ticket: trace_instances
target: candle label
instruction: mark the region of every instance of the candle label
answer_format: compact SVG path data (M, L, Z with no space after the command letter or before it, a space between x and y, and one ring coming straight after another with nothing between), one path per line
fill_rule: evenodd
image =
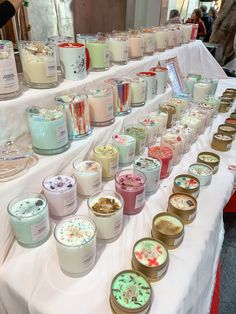
M118 170L119 164L119 163L118 159L111 161L110 164L110 176L111 176L115 175Z
M56 76L57 74L57 69L56 58L52 57L54 58L48 58L48 60L46 64L46 69L47 77Z
M15 89L11 91L15 91L19 89L18 81L14 57L9 57L9 58L0 60L0 89L1 93L4 93L4 89L9 89L13 88ZM0 56L1 58L1 54Z
M50 226L49 227L49 222L48 218L45 218L44 220L37 224L32 225L31 228L32 240L35 241L39 241L43 239L49 232Z
M145 191L143 191L143 192L139 194L136 196L135 205L135 209L139 208L143 206L145 201Z
M62 142L67 141L67 134L66 125L64 124L60 126L56 129L56 137L57 143L58 143Z

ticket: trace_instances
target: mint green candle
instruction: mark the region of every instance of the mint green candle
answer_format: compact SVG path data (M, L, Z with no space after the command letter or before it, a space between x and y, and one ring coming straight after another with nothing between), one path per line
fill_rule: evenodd
M108 69L109 67L109 50L108 41L105 39L88 39L86 43L86 46L89 51L91 62L91 70L94 71L103 71Z

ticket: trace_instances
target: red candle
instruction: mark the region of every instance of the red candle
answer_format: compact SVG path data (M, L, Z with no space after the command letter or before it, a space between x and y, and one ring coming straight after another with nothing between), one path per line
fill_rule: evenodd
M162 162L162 166L161 171L160 178L163 179L169 176L170 173L172 168L173 152L174 151L170 148L165 146L152 146L148 148L148 156L153 158L160 159Z
M227 118L225 121L226 124L231 125L231 126L236 128L236 119L232 118Z

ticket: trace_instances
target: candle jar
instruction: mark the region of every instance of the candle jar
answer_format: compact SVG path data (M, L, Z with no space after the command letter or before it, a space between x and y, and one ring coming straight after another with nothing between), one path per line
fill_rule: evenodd
M184 42L184 32L182 28L178 26L176 26L175 31L176 42L176 46L181 46Z
M138 270L146 276L150 282L155 282L161 280L165 275L167 271L169 263L169 256L168 251L164 244L156 239L150 238L142 238L136 242L133 248L132 263L133 269Z
M131 215L139 213L143 208L145 204L145 191L146 179L145 175L141 172L135 169L129 169L123 170L118 172L115 177L115 186L116 192L122 196L124 200L124 214Z
M183 25L184 27L184 43L189 43L191 39L192 25L187 24Z
M72 43L74 42L74 38L70 36L51 36L49 37L48 38L48 43L56 45L55 46L55 50L57 62L57 67L60 68L60 63L59 50L58 45L64 43Z
M105 80L105 83L110 87L112 87L113 96L114 112L116 116L122 116L130 113L131 111L131 84L128 80L115 78L113 79Z
M200 190L200 183L198 179L194 176L187 174L183 174L176 176L174 180L173 191L173 193L183 193L191 195L196 198L198 197Z
M77 209L77 185L76 180L74 176L64 175L50 175L44 179L42 185L44 194L47 199L49 207L49 212L51 217L55 218L59 218L73 214Z
M157 90L157 86L156 73L154 72L148 71L150 72L140 72L136 75L140 78L144 81L145 81L147 86L146 95L146 100L150 100L154 98L156 96Z
M112 36L111 34L109 40L109 45L110 61L115 64L122 65L122 64L126 64L128 60L128 35L124 33L119 35L118 32L116 35L115 32Z
M204 100L208 95L209 97L209 88L208 84L204 83L197 83L194 85L193 92L193 101L196 102L200 102L204 101Z
M196 119L200 120L199 134L203 134L204 133L207 126L207 121L209 117L204 111L205 110L200 110L200 108L198 108L190 110L189 115L191 117L198 118ZM209 112L208 113L209 115Z
M20 93L19 83L17 73L16 65L14 55L13 45L11 41L5 40L0 40L0 100L5 100L17 97Z
M212 142L211 145L212 148L219 151L225 152L230 150L233 139L234 138L230 135L226 135L219 133L215 133L213 136Z
M142 29L142 33L144 40L144 54L147 55L153 55L155 51L156 47L156 37L155 33L153 29Z
M57 66L57 61L56 54L55 45L46 44L42 42L32 41L22 41L19 46L20 50L20 54L23 71L24 76L24 80L27 86L34 88L52 88L58 85Z
M189 166L188 171L189 174L192 175L198 179L200 183L200 187L205 187L209 185L210 185L212 178L213 173L213 169L209 166L205 164L199 163L194 163Z
M160 183L161 162L159 159L147 157L137 157L134 162L134 170L138 170L144 174L146 178L145 195L150 195L156 193L159 187Z
M103 71L108 70L109 66L109 48L108 39L106 38L91 38L86 41L86 46L89 52L91 64L91 71Z
M46 200L44 196L40 194L34 193L29 193L22 196L16 198L12 200L9 204L7 209L10 218L10 222L15 236L18 243L22 246L28 248L36 247L42 244L49 238L50 234L50 227L48 211L48 205Z
M231 135L233 138L234 141L236 134L236 128L234 128L234 127L227 124L222 124L218 126L218 130L217 132L221 134L227 135Z
M229 103L224 101L220 100L220 104L219 111L221 113L225 113L229 111L230 105Z
M167 103L165 104L160 104L159 108L161 109L159 110L168 114L167 124L167 128L171 128L174 124L176 120L176 110L175 106Z
M127 125L124 129L124 134L130 135L136 139L136 144L135 153L136 155L140 155L144 152L145 148L146 138L147 132L145 126L144 126L141 124L130 124L132 125Z
M199 133L200 135L201 120L198 118L191 116L184 116L180 121L181 124L189 127L193 130L192 143L192 145L197 140Z
M37 153L43 155L53 155L61 153L67 150L70 146L67 130L66 123L66 119L63 112L57 109L45 109L37 107L28 107L26 110L27 114L28 124L31 135L33 150Z
M187 91L190 95L193 95L194 86L197 82L198 81L196 77L194 77L188 76L188 77L184 79L184 84Z
M151 233L153 238L162 241L168 249L174 249L178 247L182 242L184 237L184 225L181 219L176 215L170 213L162 212L158 214L153 218L152 227Z
M54 230L54 236L55 240L59 264L62 271L67 275L73 277L79 277L84 275L88 273L93 267L95 262L96 252L96 227L93 221L85 216L71 216L64 219L58 224L56 226Z
M93 34L89 33L87 34L76 34L76 42L79 43L83 44L85 45L88 40L96 39L98 38L98 34Z
M173 159L172 161L173 165L177 165L180 161L182 157L183 153L183 149L184 147L185 141L184 137L178 134L166 133L168 134L163 135L161 139L161 145L166 147L170 147L173 151Z
M176 120L179 120L184 112L186 112L186 109L188 102L185 101L185 100L177 98L171 98L169 101L169 103L175 107L176 111Z
M176 41L174 29L168 29L167 32L167 48L170 49L174 48L176 45Z
M88 212L89 216L94 222L97 228L97 238L107 240L115 240L120 234L122 229L123 213L123 208L124 204L123 199L118 193L111 191L105 190L101 192L94 194L89 198L87 203L88 207Z
M105 180L109 180L113 179L118 170L119 166L119 152L116 146L108 144L109 145L103 145L95 146L95 147L93 151L94 155L94 160L102 163L102 178Z
M146 99L147 89L147 85L146 81L141 78L137 78L129 78L128 80L130 81L131 87L131 107L139 107L145 105Z
M197 212L197 203L196 199L192 196L187 194L181 193L176 193L169 196L167 212L172 213L176 215L181 218L184 224L188 224L192 223L196 216Z
M233 127L236 128L236 119L232 118L228 118L225 120L225 124Z
M158 126L155 122L154 120L147 118L144 119L139 122L144 126L145 126L147 134L146 135L146 142L145 144L148 148L148 146L153 145L156 143L158 134Z
M139 31L133 30L129 32L128 49L128 55L129 59L135 60L139 60L143 58L144 52L144 36Z
M214 113L214 117L216 117L219 111L220 103L220 99L218 97L210 96L206 98L204 102L205 102L213 106Z
M172 128L172 133L179 135L184 138L184 140L183 153L187 153L190 149L191 147L192 137L192 133L193 135L192 129L185 125L177 125Z
M157 95L158 95L162 94L166 92L168 76L168 69L164 67L156 66L158 67L150 68L152 69L148 70L156 73L157 85Z
M199 153L197 158L197 162L203 163L209 166L213 169L213 174L215 174L218 170L220 161L220 157L218 155L211 152L203 152Z
M102 188L102 167L100 162L92 161L83 161L77 160L73 163L74 173L74 174L77 179L77 188L78 194L83 196L88 197L93 194L96 193L100 192Z
M110 304L112 313L133 314L131 313L140 314L145 314L149 313L153 296L152 288L146 277L141 273L137 271L131 270L126 270L117 274L112 281L110 291Z
M215 93L217 89L219 80L217 79L211 79L205 78L200 81L200 82L204 83L208 85L208 92L209 96L214 96Z
M56 97L56 100L59 105L59 109L61 109L64 111L66 118L69 137L70 140L77 140L86 137L92 133L92 129L90 123L90 117L88 100L86 95L79 96L71 95L66 95L64 96L60 96Z
M124 134L116 134L112 136L113 140L113 145L116 146L119 152L119 164L122 166L126 166L132 163L135 157L135 154L136 140L134 137Z
M156 40L156 51L160 52L164 51L167 47L167 30L163 28L157 27L159 28L155 28Z
M206 125L206 126L210 126L212 123L212 121L214 117L214 109L213 105L207 102L202 102L198 104L198 109L199 107L200 112L202 112L207 116Z
M226 102L228 103L231 108L232 104L233 106L234 98L231 97L221 96L220 99L221 101Z
M228 91L224 91L222 95L222 97L231 98L233 98L235 101L236 95L236 94L232 92Z
M152 146L148 148L148 155L149 157L157 159L161 161L161 168L160 179L163 179L169 176L172 169L173 151L172 149L168 147L158 146Z
M98 127L111 125L114 121L115 120L114 113L114 107L112 89L108 87L101 87L103 88L93 89L89 89L87 92L90 114L91 124L94 126Z
M158 126L158 136L160 136L165 133L167 128L168 114L165 112L159 111L161 112L150 112L148 118L154 120L155 122Z

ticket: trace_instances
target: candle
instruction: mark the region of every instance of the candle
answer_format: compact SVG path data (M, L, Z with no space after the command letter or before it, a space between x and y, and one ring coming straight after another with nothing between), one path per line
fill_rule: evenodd
M171 98L169 101L169 103L175 107L176 111L176 117L175 115L176 120L179 120L184 112L186 111L187 104L188 104L185 100L177 98Z
M194 85L193 92L193 101L196 102L200 102L204 100L209 94L209 88L208 84L204 83L197 83Z
M218 84L218 79L214 79L202 78L200 81L200 82L208 85L208 95L214 96L213 95L215 94Z
M70 146L66 125L66 120L64 115L62 111L57 110L53 109L46 109L35 107L30 107L26 109L29 129L31 134L33 149L36 153L44 155L52 155L61 153L67 150Z
M161 28L157 28L155 29L156 37L156 50L160 52L165 50L167 47L167 33L166 29Z
M189 43L191 39L192 25L187 24L183 25L184 27L184 43Z
M148 156L156 159L160 160L162 165L161 168L160 179L164 179L164 178L168 177L172 169L173 151L170 147L154 146L152 146L148 148Z
M182 193L176 193L169 196L167 212L172 213L180 217L182 220L184 224L188 224L192 222L195 218L197 213L197 202L195 198L190 195L189 195Z
M74 42L74 38L69 36L50 36L49 38L48 36L48 41L50 44L54 44L55 46L55 50L57 62L57 67L60 68L60 63L59 50L58 45L62 43L72 43Z
M184 32L182 28L176 27L174 33L175 31L176 41L176 46L181 46L179 45L183 44L184 40Z
M98 39L99 38L96 38L92 39L88 39L86 42L86 47L88 48L90 57L91 59L91 70L94 71L103 71L108 69L109 67L109 48L108 41L106 38L102 38Z
M210 185L213 173L213 169L209 166L205 164L199 163L193 163L195 164L191 164L188 169L188 173L198 178L201 187L205 187L209 185Z
M76 42L79 43L83 44L85 45L88 40L97 39L98 37L98 35L96 34L76 34Z
M211 152L203 152L199 153L197 158L197 162L203 163L209 166L213 169L213 174L215 174L218 170L220 161L220 157L217 155Z
M207 126L207 121L208 117L204 112L199 110L199 108L195 108L197 109L192 109L189 114L192 117L194 117L201 121L200 122L199 134L203 134L204 133Z
M134 162L134 169L136 169L143 173L145 175L146 179L145 194L148 195L154 194L158 190L160 182L161 161L159 159L147 157L137 157Z
M163 146L170 147L173 151L173 159L172 161L173 165L177 165L180 161L182 157L184 145L185 143L184 137L178 134L174 134L168 133L164 135L163 134L161 141L161 145Z
M143 58L144 50L144 39L143 34L137 31L131 31L129 32L128 49L128 55L129 59L131 59L138 60Z
M113 145L105 145L95 146L95 147L93 151L94 155L94 160L97 161L101 162L102 166L102 176L104 180L108 180L113 179L119 167L119 153L117 147Z
M147 133L146 137L146 141L145 145L148 146L155 144L157 140L158 132L158 125L154 120L147 118L145 118L141 120L140 123L146 127L146 131Z
M115 186L116 192L122 196L124 200L124 214L131 215L139 213L143 209L145 202L145 190L146 180L145 175L141 172L137 170L127 169L128 170L123 170L117 173L115 177Z
M114 34L110 36L109 41L109 45L110 61L115 64L126 64L128 60L128 36L125 34L120 35L118 34Z
M153 55L154 51L155 53L156 45L156 37L155 33L153 29L142 29L142 33L144 40L144 54L147 55Z
M150 72L140 72L136 75L146 82L147 87L146 94L146 99L148 100L153 99L156 95L157 90L157 86L156 73L154 72L148 71Z
M155 122L158 126L158 136L160 136L165 133L167 128L168 114L165 112L159 111L161 112L150 112L148 118L154 120Z
M216 132L227 135L231 135L233 138L234 141L236 133L236 128L230 125L226 124L222 124L218 126L218 131Z
M50 216L56 218L60 218L69 215L73 213L77 210L77 185L76 180L74 176L62 175L50 175L43 180L43 190L48 202Z
M197 37L199 24L192 24L191 41L192 39L192 41L196 40Z
M214 116L215 117L216 117L219 111L220 103L220 99L218 97L211 96L207 97L204 101L206 103L208 103L213 106Z
M184 79L184 84L187 91L190 95L193 95L194 86L197 82L198 81L196 77L192 77L190 76Z
M192 136L193 132L192 129L185 125L177 125L172 128L172 132L177 135L182 135L180 136L184 138L184 142L183 153L187 153L190 149L191 148Z
M123 213L123 198L116 192L106 190L99 193L92 195L88 200L88 212L90 217L96 225L97 229L97 238L107 240L115 240L120 234L122 229Z
M194 143L197 139L200 132L201 122L202 121L198 118L189 116L184 116L180 121L181 124L189 127L193 130L192 143Z
M124 133L133 137L136 139L136 143L135 154L138 155L142 154L144 152L145 148L146 138L147 132L145 126L144 126L141 124L130 124L132 125L127 125L124 129Z
M166 92L168 76L168 69L164 67L158 67L160 66L152 68L148 71L152 71L156 73L157 85L157 95L158 95L162 94Z
M200 183L198 179L194 176L187 174L182 174L177 176L176 176L174 180L173 192L176 193L184 193L189 194L196 198L199 194Z
M10 217L10 222L15 236L17 241L21 246L29 248L38 246L42 244L49 238L50 234L50 226L48 212L48 207L46 199L40 194L30 193L14 199L9 203L7 210Z
M113 145L116 146L119 151L119 162L121 166L129 165L129 164L133 162L135 155L136 140L134 137L124 134L116 134L112 136L113 140Z
M176 45L175 33L173 29L168 29L167 34L167 48L170 49L174 48Z
M232 127L236 128L236 119L232 118L228 118L225 120L225 124L232 126Z
M220 104L219 111L221 113L225 113L229 111L230 105L229 103L224 101L220 100Z
M64 273L72 277L78 277L87 274L93 267L95 262L96 252L96 228L94 222L88 218L84 216L71 216L61 221L55 228L54 231L54 235L59 263L61 268Z
M161 109L159 110L168 114L167 123L167 128L171 128L174 124L176 120L176 109L174 105L167 103L165 104L160 104L159 108Z
M211 147L216 150L225 152L230 150L232 144L233 138L231 135L226 135L218 133L215 133L212 140Z
M146 81L141 78L131 78L133 79L129 79L129 80L131 84L131 106L134 107L139 107L145 105L146 99L147 88L147 84Z
M198 104L199 110L205 114L207 118L206 122L206 126L208 126L212 124L212 122L214 115L214 106L211 104L207 102L202 102Z

